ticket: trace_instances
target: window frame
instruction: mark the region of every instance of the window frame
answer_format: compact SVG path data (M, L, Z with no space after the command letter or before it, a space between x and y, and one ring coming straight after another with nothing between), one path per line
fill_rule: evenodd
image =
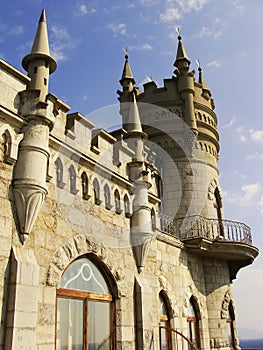
M189 340L197 347L195 348L201 349L201 343L200 330L198 313L198 309L196 303L196 301L192 296L189 301L193 309L195 316L188 316L187 319L189 335ZM193 338L192 329L192 325L193 325L196 335L196 343L194 343Z
M88 342L88 312L89 302L103 302L109 304L110 318L109 322L110 322L109 328L110 330L110 350L114 350L116 347L116 310L113 293L113 289L106 274L101 265L96 263L95 259L91 258L90 256L84 255L73 261L65 268L64 272L76 261L81 258L85 258L93 263L98 268L104 279L108 287L112 294L104 294L86 291L59 287L56 291L56 301L55 324L55 349L57 349L57 326L58 304L58 299L60 298L64 299L79 300L83 300L83 316L84 328L83 337L84 341L83 348L84 350L88 350L89 343Z

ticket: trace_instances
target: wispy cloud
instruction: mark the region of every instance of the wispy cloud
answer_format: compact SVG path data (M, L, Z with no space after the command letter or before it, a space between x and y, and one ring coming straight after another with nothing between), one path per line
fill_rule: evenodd
M230 121L222 126L224 128L228 128L232 126L235 122L236 120L236 116L234 116Z
M73 41L71 37L66 28L60 25L52 25L51 28L51 34L52 34L51 38L52 38L50 47L51 49L51 53L55 60L58 61L63 61L68 59L68 51L72 49L74 46Z
M248 130L248 131L242 126L240 126L240 127L236 129L236 131L239 137L241 142L245 142L248 141L256 143L263 143L263 130L251 129Z
M129 49L132 50L147 51L151 51L153 48L150 44L146 43L142 44L134 45L129 46Z
M194 11L195 12L199 11L211 0L166 0L166 7L165 11L160 14L160 20L164 23L173 23L178 20L179 20L186 14L190 13Z
M24 27L20 25L18 26L14 26L11 30L11 34L18 35L22 34L24 31Z
M246 159L251 160L255 160L259 161L263 160L263 153L256 152L253 154L248 155L247 154Z
M252 141L258 143L263 143L263 130L261 130L249 129L249 134L251 138Z
M127 33L127 25L125 23L121 23L113 22L114 23L109 23L107 26L107 28L111 30L114 34L115 38L116 37L120 35L126 35Z
M245 134L245 130L243 126L239 127L236 129L236 132L241 142L246 142L247 140L247 136Z
M211 62L207 63L206 67L212 67L219 68L223 65L222 64L221 62L217 60L212 60L214 61L209 61Z
M75 15L78 16L85 16L89 14L92 14L97 12L97 10L96 8L92 6L88 7L85 3L79 3L79 5L78 3L74 12Z
M181 14L179 9L177 8L167 8L164 12L160 14L160 18L162 22L167 23L171 23L176 21L180 19L181 18Z
M252 184L246 184L242 186L241 187L241 191L240 193L236 193L224 192L224 197L228 202L233 203L240 207L243 207L251 204L255 199L261 192L262 191L262 187L260 183L254 183Z

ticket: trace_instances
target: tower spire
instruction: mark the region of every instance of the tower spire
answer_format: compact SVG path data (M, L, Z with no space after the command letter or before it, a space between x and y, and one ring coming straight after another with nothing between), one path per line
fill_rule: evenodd
M43 9L41 13L36 34L34 40L33 45L31 51L31 53L25 56L22 62L22 64L23 68L27 71L29 71L29 64L34 60L38 58L42 58L46 60L49 64L49 69L51 74L52 73L56 70L56 66L57 66L55 61L50 55L48 36L47 28L46 19L45 9Z
M129 57L127 49L127 46L125 50L124 49L125 55L125 61L121 79L120 78L120 83L123 87L123 91L132 91L133 87L133 86L135 83L135 81L132 72L129 62Z
M198 66L199 75L198 80L199 84L203 85L202 86L203 93L202 94L207 100L211 97L211 93L205 81L202 71L201 65L199 60L197 58L196 62Z
M51 57L49 47L47 27L46 20L45 10L43 8L39 21L38 26L34 40L32 48L31 53L25 56L22 61L22 65L25 70L28 71L28 76L32 79L28 85L28 89L33 90L40 90L40 100L44 101L47 94L48 90L49 75L55 71L57 66L55 60Z
M178 44L176 58L174 64L174 66L180 69L184 68L182 69L188 70L191 62L190 61L185 50L184 46L182 42L182 38L178 28L177 27L178 39Z

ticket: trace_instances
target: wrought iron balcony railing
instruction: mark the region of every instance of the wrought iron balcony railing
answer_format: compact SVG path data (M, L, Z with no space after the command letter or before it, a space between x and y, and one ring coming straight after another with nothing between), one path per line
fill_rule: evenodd
M205 238L211 240L219 239L238 242L247 244L252 245L252 240L251 231L249 227L243 223L230 220L223 220L219 221L214 219L205 218L199 215L189 216L184 218L180 218L172 220L168 217L163 215L161 218L161 230L176 237L180 239L199 238Z

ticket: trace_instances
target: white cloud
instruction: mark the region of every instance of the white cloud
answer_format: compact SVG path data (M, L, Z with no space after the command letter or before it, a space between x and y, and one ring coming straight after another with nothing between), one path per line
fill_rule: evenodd
M68 59L67 52L73 49L75 45L72 40L66 28L60 25L52 25L51 28L52 38L50 47L51 51L51 55L53 56L56 61L64 61Z
M74 15L80 16L84 16L89 14L96 13L97 11L94 7L88 8L89 7L85 4L78 4L76 9L74 13L76 14Z
M133 45L129 46L130 51L131 50L147 51L149 51L153 49L153 48L150 44L146 43L144 44Z
M263 153L255 152L254 154L248 155L247 154L246 159L251 160L263 160Z
M211 0L176 0L176 2L184 12L188 13L194 11L199 11Z
M51 30L56 39L61 40L68 39L69 37L69 35L65 27L64 27L60 25L52 25Z
M228 128L232 126L235 122L236 120L236 116L234 116L228 123L223 125L222 127L224 128Z
M160 18L162 22L167 23L175 22L175 21L180 19L181 18L181 14L178 8L167 8L164 12L160 14Z
M240 126L242 127L237 128L236 131L238 135L241 142L246 142L247 140L247 136L245 136L245 132L244 127Z
M220 61L216 60L212 61L209 61L211 62L207 63L206 67L212 67L219 68L223 65L222 64Z
M113 22L115 23L111 23L107 25L107 29L108 28L113 32L115 36L122 35L126 35L127 33L127 27L125 23L119 23Z
M139 0L139 4L142 6L149 7L155 6L160 3L160 0Z
M258 143L263 143L263 130L259 130L249 129L249 134L251 138L252 141Z
M11 34L18 35L22 34L24 31L24 27L20 25L18 26L14 26L11 31Z
M240 207L245 207L243 206L249 205L254 201L256 196L262 191L262 187L260 183L256 183L254 184L248 184L241 186L241 191L240 193L236 193L224 192L224 197L228 202L233 203Z

